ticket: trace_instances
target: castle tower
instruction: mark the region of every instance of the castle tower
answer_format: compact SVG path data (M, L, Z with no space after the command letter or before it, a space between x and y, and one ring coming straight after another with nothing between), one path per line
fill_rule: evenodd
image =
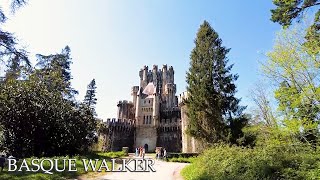
M187 134L186 131L189 125L189 121L187 115L187 108L185 104L185 101L188 97L188 93L186 92L182 92L184 93L180 94L178 102L181 109L181 121L182 139L182 152L185 153L191 153L200 152L201 150L201 144L193 137Z
M141 100L140 93L141 95L141 89L139 89L137 95L136 99L135 114L135 121L137 126L139 124L139 120L141 116L141 108L140 104Z
M160 107L159 100L159 94L155 93L154 95L153 106L153 112L154 126L157 126L159 123L159 105Z
M174 81L174 71L172 66L170 66L169 69L168 73L169 75L169 80L168 78L170 84L171 82L173 85Z
M165 63L162 68L162 92L165 92L165 86L167 83L167 66Z
M152 76L152 81L158 90L158 85L159 87L158 82L158 66L157 65L153 65ZM156 92L158 92L157 89Z
M167 86L167 73L168 73L167 69L167 65L165 63L162 68L162 92L161 96L162 102L162 107L163 107L167 108L168 106L168 101Z
M147 77L148 73L148 66L145 66L143 67L142 80L140 84L140 87L145 88L147 86L148 82L148 75Z
M138 92L139 90L139 86L133 86L131 91L131 95L133 99L134 111L136 109L137 97Z

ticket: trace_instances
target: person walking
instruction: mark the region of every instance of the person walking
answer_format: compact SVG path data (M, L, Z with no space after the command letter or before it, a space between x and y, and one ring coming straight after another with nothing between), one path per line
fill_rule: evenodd
M145 148L142 148L142 157L144 160L145 154Z
M142 147L139 147L139 157L142 157Z
M160 158L164 157L163 156L163 149L165 148L161 148L160 151Z
M163 150L163 156L164 160L167 160L167 152L165 148Z
M139 153L139 148L137 146L135 149L135 156L138 157Z
M159 159L160 157L160 152L159 148L156 148L156 159Z

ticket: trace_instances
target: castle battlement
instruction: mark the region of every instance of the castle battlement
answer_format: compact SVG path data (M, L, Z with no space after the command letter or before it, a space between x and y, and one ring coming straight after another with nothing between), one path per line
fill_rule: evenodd
M186 91L184 92L182 92L178 97L178 103L179 105L183 103L188 97L188 92Z
M124 100L120 100L119 102L118 100L118 105L123 104L133 104L133 102L131 101Z
M163 68L161 69L167 70L167 64L163 64Z
M107 121L103 122L107 125L118 126L134 126L134 124L135 120L129 119L123 119L111 118L107 118Z
M117 102L117 118L108 118L105 123L108 130L108 141L110 149L119 150L124 146L129 147L133 150L133 147L147 146L149 152L154 151L156 147L166 147L167 151L177 152L181 150L182 143L181 140L182 133L181 126L181 107L178 106L178 100L179 96L176 96L177 87L174 80L174 68L166 64L161 65L156 65L150 66L144 65L139 71L138 76L140 81L138 85L131 87L131 91L132 101L121 100Z

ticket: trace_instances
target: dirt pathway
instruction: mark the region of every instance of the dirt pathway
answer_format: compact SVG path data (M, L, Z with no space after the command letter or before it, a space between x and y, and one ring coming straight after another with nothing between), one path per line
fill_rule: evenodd
M187 165L189 164L185 163L180 163L166 162L158 160L155 160L155 164L153 166L156 171L157 172L115 172L109 173L106 175L97 178L94 180L183 180L183 179L180 175L180 173L181 169ZM148 155L146 155L146 158L155 158ZM134 158L132 154L128 157L130 158Z

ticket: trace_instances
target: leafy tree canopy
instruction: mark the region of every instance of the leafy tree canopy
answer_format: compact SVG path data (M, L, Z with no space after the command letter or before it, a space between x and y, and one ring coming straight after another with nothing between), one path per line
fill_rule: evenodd
M272 15L271 19L273 22L277 22L284 27L287 27L291 25L294 19L301 20L303 13L307 11L308 9L312 8L316 9L320 4L320 0L273 0L274 5L276 5L276 8L271 10ZM305 46L309 46L309 53L314 54L318 54L320 51L320 9L318 9L315 14L313 23L308 29L307 33L305 35L306 40L307 38L307 42L305 42Z

